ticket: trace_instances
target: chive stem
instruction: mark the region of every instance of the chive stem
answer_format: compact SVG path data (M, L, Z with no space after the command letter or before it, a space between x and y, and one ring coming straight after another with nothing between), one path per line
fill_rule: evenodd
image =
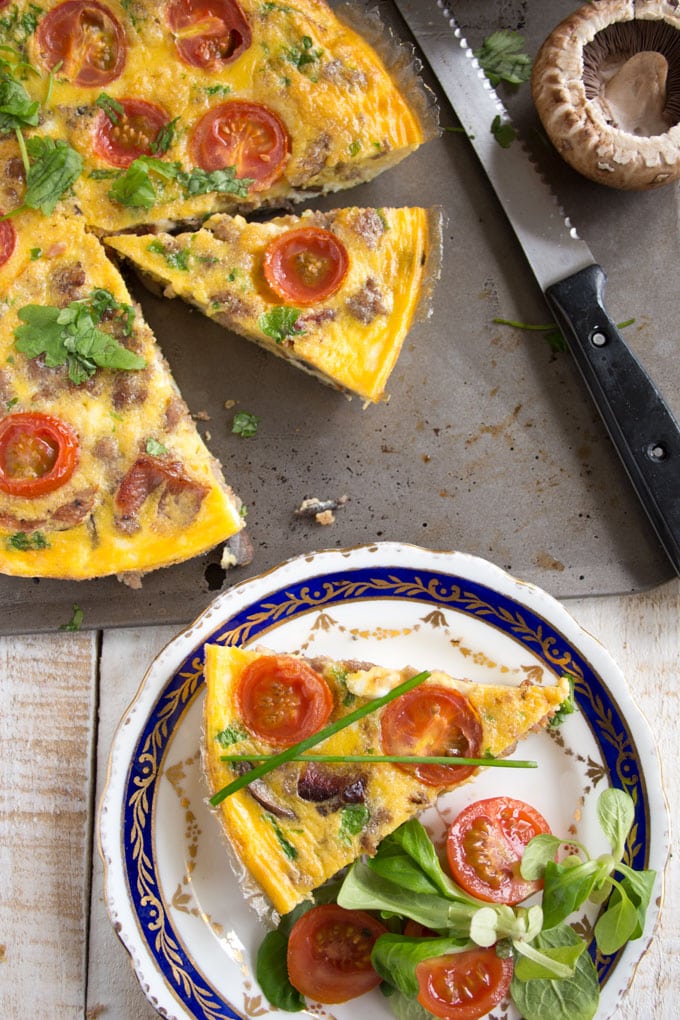
M209 801L212 806L217 806L226 798L281 765L292 760L310 748L329 738L350 725L384 706L401 695L413 689L430 677L430 671L423 671L400 684L386 694L367 703L345 716L331 723L316 733L274 755L240 776L212 796Z
M299 754L287 760L292 761L307 761L327 763L384 763L429 764L459 766L522 768L537 768L538 762L531 760L484 758L473 758L453 756L403 755L373 755L349 754L345 755ZM226 762L242 762L269 761L274 755L252 754L222 755L219 760Z

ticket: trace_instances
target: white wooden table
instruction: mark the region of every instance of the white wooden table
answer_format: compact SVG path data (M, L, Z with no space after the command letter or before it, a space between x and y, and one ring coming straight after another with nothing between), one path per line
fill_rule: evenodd
M134 695L150 660L178 629L165 627L95 633L68 633L0 639L0 1017L5 1020L78 1018L113 1020L150 1020L157 1015L141 990L106 915L96 834L96 809L105 779L108 753L114 729ZM571 600L566 605L581 624L602 642L621 666L634 697L656 734L671 818L680 812L680 581L674 581L648 594ZM664 904L654 941L639 965L634 983L623 999L618 1016L623 1020L676 1020L680 987L680 861L672 856L664 882Z

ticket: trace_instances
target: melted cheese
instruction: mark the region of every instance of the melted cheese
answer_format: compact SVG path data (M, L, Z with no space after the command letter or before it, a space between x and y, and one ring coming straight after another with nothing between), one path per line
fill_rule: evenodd
M166 289L166 296L179 295L214 320L321 378L328 384L369 401L380 400L424 292L424 282L431 274L427 257L437 258L435 214L421 208L368 210L349 208L322 213L307 211L300 216L282 216L264 223L248 222L240 216L214 215L199 231L171 236L167 234L109 236L105 242ZM264 281L262 270L263 255L270 241L296 227L312 225L329 229L342 241L349 255L349 269L339 291L301 312L300 322L304 332L277 343L262 330L262 317L283 303Z
M282 810L277 817L245 788L229 797L217 809L219 820L232 848L279 913L284 914L362 853L374 853L381 839L433 802L442 791L425 785L393 764L339 766L350 778L360 773L365 779L365 803L369 818L360 832L353 833L343 825L343 809L329 810L301 798L296 792L301 763L288 763L263 778L267 796ZM268 745L246 734L237 709L236 692L239 678L246 665L267 651L210 645L206 647L203 758L211 795L226 786L235 777L230 765L219 758L224 753L270 752ZM483 753L497 757L512 751L516 742L535 728L544 725L569 694L569 682L563 678L554 686L523 684L519 687L478 684L455 679L437 670L425 683L451 687L465 694L481 722ZM376 691L396 685L414 672L376 669L348 672L341 663L327 662L323 674L334 693L335 709L330 719L339 718L363 703L360 699L345 707L347 689ZM339 732L323 744L323 753L340 755L382 753L379 710ZM242 737L225 746L225 731Z

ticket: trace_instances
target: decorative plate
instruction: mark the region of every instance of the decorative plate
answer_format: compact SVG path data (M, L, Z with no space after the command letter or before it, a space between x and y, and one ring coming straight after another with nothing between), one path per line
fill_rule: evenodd
M549 681L565 671L575 676L578 711L556 730L532 735L521 745L521 757L538 761L537 770L489 770L443 798L422 819L434 836L467 802L500 793L529 801L545 815L555 833L572 835L596 854L607 850L594 815L597 796L609 784L628 790L636 804L635 822L627 849L629 864L663 871L669 843L667 814L654 743L616 665L601 645L579 627L563 606L534 586L520 582L484 560L456 552L440 553L391 542L342 551L326 551L299 557L227 591L157 656L115 736L99 819L108 911L150 1000L162 1015L183 1020L292 1016L269 1007L254 978L254 958L265 929L231 869L219 827L207 804L200 764L204 644L264 644L276 650L369 660L385 665L437 669L481 682ZM602 992L598 1020L611 1016L651 935L659 906L650 909L646 934L613 957L595 956ZM352 1002L340 1007L312 1007L302 1016L353 1018L360 1015ZM364 1006L374 1020L393 1017L380 992L372 992ZM512 1006L495 1011L498 1017L517 1016ZM579 922L588 927L595 918L586 916Z

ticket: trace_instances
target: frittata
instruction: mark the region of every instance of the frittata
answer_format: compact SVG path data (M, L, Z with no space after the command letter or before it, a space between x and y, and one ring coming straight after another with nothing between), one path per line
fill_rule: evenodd
M362 853L372 855L387 834L434 802L440 794L475 773L461 766L420 766L385 763L336 764L290 761L226 798L217 809L219 821L233 851L280 914L285 914ZM203 758L211 796L233 780L243 766L220 760L223 754L269 754L298 739L266 741L260 724L276 737L275 720L289 713L302 731L307 723L289 678L302 670L308 692L313 683L307 671L316 674L318 688L326 693L328 711L316 716L331 723L414 675L415 669L392 670L364 664L276 655L268 650L210 645L206 647ZM478 757L507 755L526 734L545 725L571 693L566 677L546 687L525 682L519 686L475 684L435 670L413 693L405 694L337 733L311 751L337 756L395 754L409 736L418 736L419 714L443 720L436 742L415 753ZM266 684L253 694L254 674L274 676L279 668L289 682ZM437 750L437 740L449 750Z

